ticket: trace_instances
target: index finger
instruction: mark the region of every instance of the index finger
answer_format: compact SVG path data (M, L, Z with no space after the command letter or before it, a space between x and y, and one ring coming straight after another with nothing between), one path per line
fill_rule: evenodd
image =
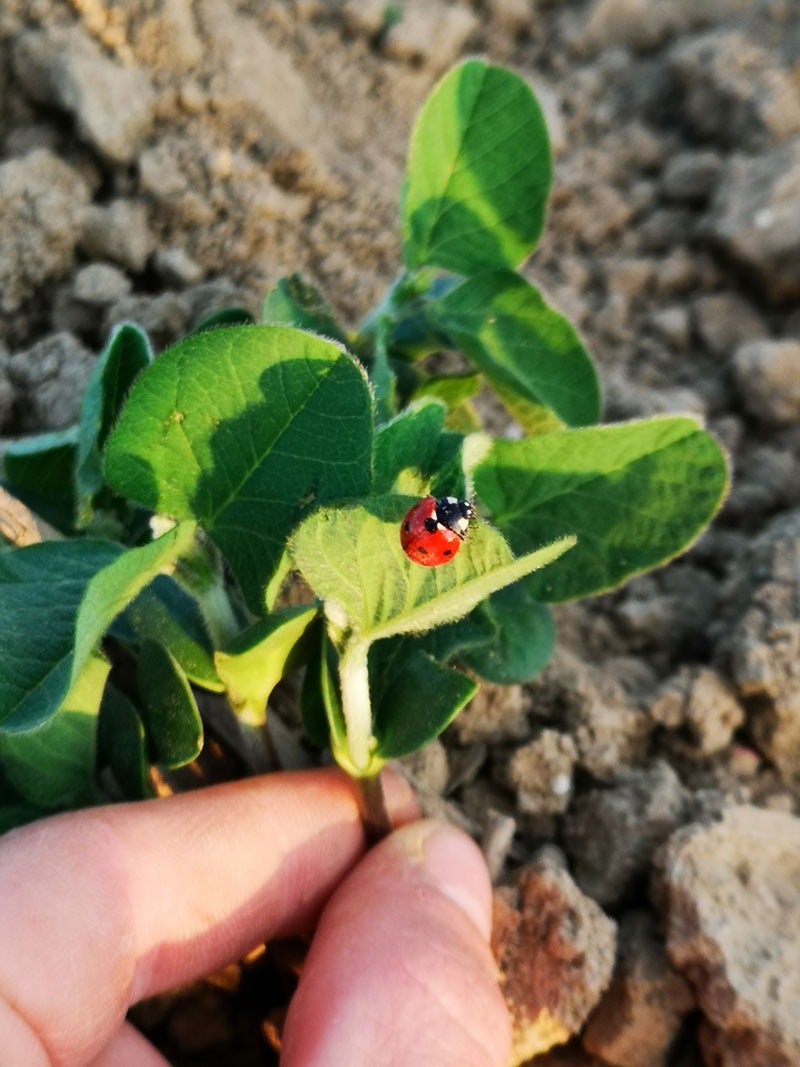
M245 780L163 800L93 809L45 820L0 838L0 996L31 1029L56 1064L85 1064L109 1040L131 1003L199 976L237 958L265 939L292 933L310 924L329 896L364 851L364 836L351 783L337 771L308 771ZM389 809L398 825L417 814L408 786L395 777L386 779Z

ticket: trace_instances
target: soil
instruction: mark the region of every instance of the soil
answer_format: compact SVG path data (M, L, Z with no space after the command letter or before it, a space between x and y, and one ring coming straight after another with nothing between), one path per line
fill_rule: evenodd
M557 159L547 234L524 273L578 326L601 371L607 421L666 412L693 412L730 452L735 481L726 505L709 532L681 559L606 596L556 609L559 648L550 666L529 686L484 689L444 736L406 766L428 809L458 821L481 842L499 887L495 944L518 1031L518 1062L626 1067L800 1063L800 1024L790 1008L800 953L798 843L800 776L800 9L794 0L449 0L399 2L400 20L387 28L382 0L133 0L4 0L0 15L0 431L6 438L68 426L76 417L81 391L110 326L126 318L141 322L159 350L219 306L257 308L269 285L296 269L322 288L345 322L355 325L382 294L398 269L397 203L410 123L439 74L466 55L479 54L518 70L541 96ZM175 1064L268 1064L294 971L293 946L280 946L183 995L143 1005L135 1017ZM545 911L559 946L535 995L523 980ZM486 401L486 416L502 431L505 417ZM737 883L735 899L720 892L729 877ZM764 949L742 960L743 942ZM546 1032L564 1045L548 1054ZM756 877L741 874L757 853Z

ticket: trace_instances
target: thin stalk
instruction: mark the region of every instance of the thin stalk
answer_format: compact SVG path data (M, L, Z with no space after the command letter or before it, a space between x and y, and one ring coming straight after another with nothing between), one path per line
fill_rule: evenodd
M361 817L367 842L370 846L380 841L392 831L392 827L386 805L380 773L372 776L354 779Z
M372 718L369 688L367 656L368 646L360 642L353 642L344 649L339 663L342 710L345 726L350 759L357 773L364 773L369 766L372 752Z

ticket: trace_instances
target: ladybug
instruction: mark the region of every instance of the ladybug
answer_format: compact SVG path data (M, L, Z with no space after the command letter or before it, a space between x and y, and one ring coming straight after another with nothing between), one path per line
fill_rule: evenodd
M450 562L454 559L467 535L469 524L475 513L474 505L454 497L435 498L427 496L412 507L401 524L400 539L403 550L411 560L423 566L434 567Z

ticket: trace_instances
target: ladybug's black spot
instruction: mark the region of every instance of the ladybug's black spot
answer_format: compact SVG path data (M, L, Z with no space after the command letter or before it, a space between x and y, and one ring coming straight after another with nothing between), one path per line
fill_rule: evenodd
M434 533L438 530L438 521L436 517L432 516L425 519L424 526L427 532Z
M421 545L419 545L416 550L418 555L427 555L427 549L425 548Z
M446 549L443 553L444 556L448 557L452 555L452 550L450 549Z
M404 529L406 532L410 532L411 528L410 524L407 520L404 524Z

